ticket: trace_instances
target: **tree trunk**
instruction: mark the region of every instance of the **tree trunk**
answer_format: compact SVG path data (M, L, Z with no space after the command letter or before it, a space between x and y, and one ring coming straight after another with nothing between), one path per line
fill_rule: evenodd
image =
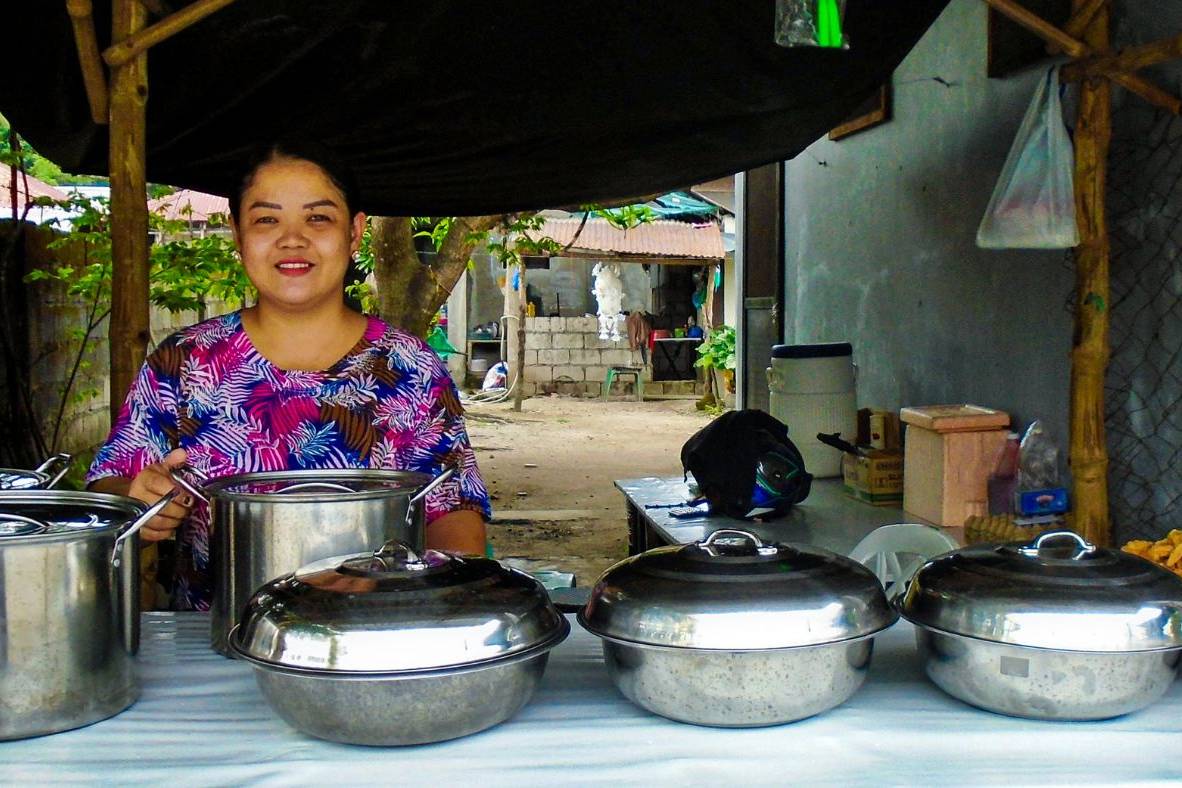
M425 336L433 318L465 271L476 244L470 236L494 227L501 217L497 216L453 218L451 229L438 252L422 261L415 247L411 219L407 217L372 217L372 250L374 255L380 317L390 323L418 336Z
M524 384L524 366L526 339L527 298L526 279L526 266L521 262L518 266L519 275L517 295L518 299L516 366L519 371L518 385L515 390L513 408L514 412L521 412L522 408Z

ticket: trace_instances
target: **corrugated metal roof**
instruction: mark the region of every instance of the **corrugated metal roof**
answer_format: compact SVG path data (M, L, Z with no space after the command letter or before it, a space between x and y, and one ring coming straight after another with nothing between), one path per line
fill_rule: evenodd
M31 176L27 176L27 192L25 177L18 172L16 176L17 190L17 209L22 210L28 200L43 196L58 200L69 200L69 195L53 186ZM11 188L13 171L11 167L0 167L0 207L7 208L12 208L12 195Z
M219 213L229 217L229 203L227 198L192 190L182 189L164 197L148 201L149 210L162 215L167 219L200 222L208 222L211 215ZM191 213L186 213L186 207L191 208Z
M725 254L720 230L716 222L698 224L660 220L646 223L625 231L617 229L601 218L592 218L587 221L572 249L642 255L715 259L722 258ZM548 236L564 246L570 243L579 227L581 219L548 217L538 236Z

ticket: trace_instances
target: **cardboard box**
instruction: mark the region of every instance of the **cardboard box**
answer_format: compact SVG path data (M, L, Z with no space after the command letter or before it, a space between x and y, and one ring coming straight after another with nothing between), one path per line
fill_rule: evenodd
M904 488L904 454L899 441L900 429L897 415L890 411L862 409L858 413L858 433L856 442L862 453L858 455L847 453L842 456L843 488L848 495L869 504L879 506L898 506L902 504ZM871 443L879 444L882 448L870 448Z

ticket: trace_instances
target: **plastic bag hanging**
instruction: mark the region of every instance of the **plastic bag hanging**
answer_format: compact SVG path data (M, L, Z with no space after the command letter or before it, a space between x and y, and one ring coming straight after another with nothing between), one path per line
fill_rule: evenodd
M774 42L783 47L807 46L848 49L850 45L842 29L846 0L776 0L775 27Z
M1063 121L1059 90L1058 67L1053 67L1039 83L1006 160L977 232L977 245L983 248L1069 248L1079 245L1073 184L1074 154L1072 144Z

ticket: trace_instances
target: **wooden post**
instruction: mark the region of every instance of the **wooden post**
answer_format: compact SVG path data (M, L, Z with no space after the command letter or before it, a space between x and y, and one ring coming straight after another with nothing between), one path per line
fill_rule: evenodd
M526 267L524 261L519 258L518 267L519 272L518 291L518 312L517 331L516 364L519 376L517 388L515 388L513 410L521 413L524 394L525 370L526 330L527 309L528 301L526 295Z
M143 361L149 339L148 273L149 269L148 224L145 164L147 77L147 53L142 52L126 63L112 69L110 95L110 126L109 159L111 197L112 273L112 305L109 326L110 380L110 401L112 424ZM146 22L146 12L139 0L113 0L112 39L118 42L140 30Z
M1105 215L1105 193L1108 150L1111 134L1110 80L1097 76L1083 81L1075 137L1074 185L1077 217L1081 240L1076 250L1076 311L1071 371L1070 463L1073 480L1073 506L1077 531L1093 543L1104 545L1111 543L1107 481L1108 460L1104 412L1104 385L1109 356L1109 241ZM1092 51L1105 52L1109 44L1109 9L1098 10L1084 35L1084 41ZM1073 0L1073 6L1078 10L1088 0Z

